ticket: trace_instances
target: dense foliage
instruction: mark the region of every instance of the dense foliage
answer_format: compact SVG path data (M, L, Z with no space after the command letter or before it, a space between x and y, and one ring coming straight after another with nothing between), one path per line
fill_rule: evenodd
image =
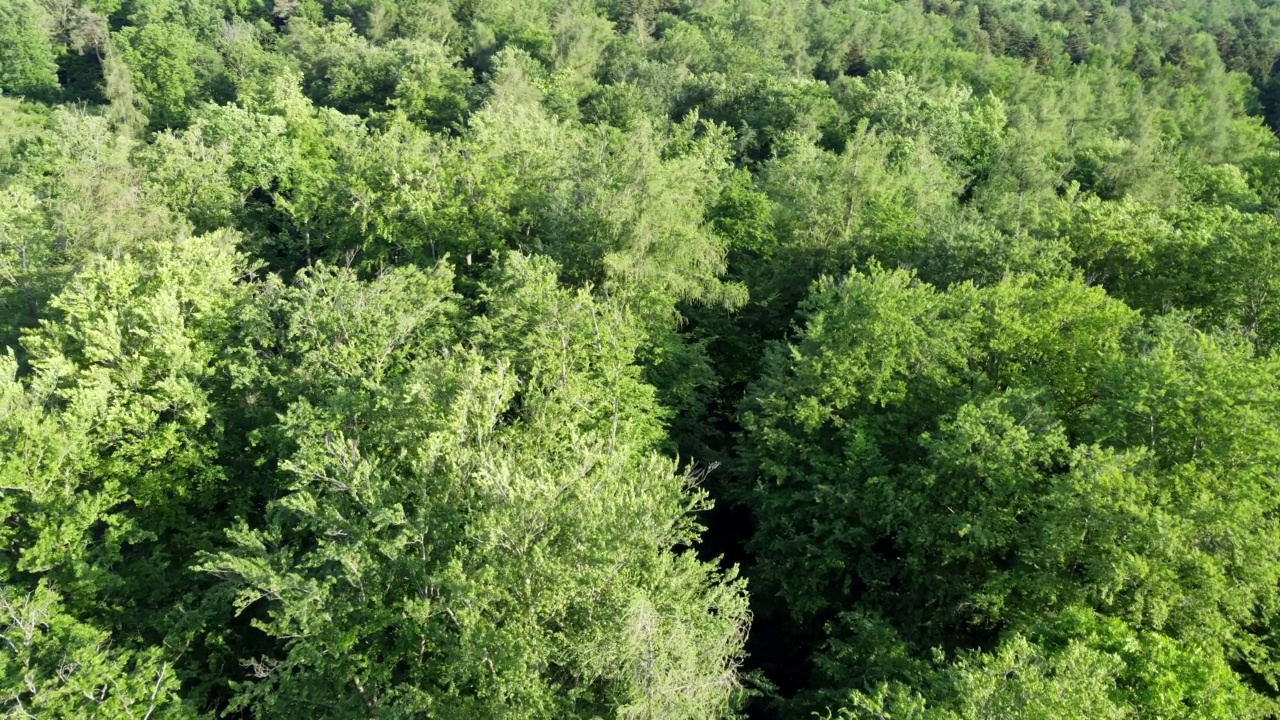
M1280 717L1280 4L1254 0L0 0L0 660L0 705L6 717L73 718L680 718L983 719Z

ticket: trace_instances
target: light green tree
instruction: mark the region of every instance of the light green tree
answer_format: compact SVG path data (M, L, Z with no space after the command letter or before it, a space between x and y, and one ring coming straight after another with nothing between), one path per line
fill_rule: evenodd
M1275 667L1266 633L1278 574L1273 509L1275 360L1256 356L1246 339L1200 334L1179 315L1140 322L1133 310L1078 281L1013 277L986 289L960 284L942 293L901 271L875 271L817 284L804 310L805 326L795 345L776 347L741 416L748 433L744 451L755 486L747 496L756 516L757 590L779 614L824 639L812 657L822 676L803 703L890 678L912 682L910 665L881 659L879 626L900 639L903 658L926 658L929 648L962 651L976 634L1019 632L1098 647L1096 629L1065 629L1054 618L1074 607L1090 608L1149 646L1124 658L1119 687L1134 713L1165 712L1170 705L1256 717L1269 707L1230 666L1246 662L1250 672L1269 677ZM1199 649L1149 675L1142 668L1179 643ZM1199 659L1207 659L1216 680L1205 686ZM833 613L851 613L849 622L822 624Z
M632 357L640 339L624 308L556 285L554 266L513 256L485 295L486 313L466 323L445 264L428 271L396 269L368 283L332 268L308 271L291 287L268 285L268 315L284 322L259 341L279 338L290 363L263 365L261 381L273 383L288 406L278 422L286 493L269 505L266 525L231 529L234 549L209 556L202 567L236 587L236 606L277 643L277 650L251 661L256 680L240 683L239 703L266 717L292 716L300 710L339 715L474 717L516 713L531 717L704 717L730 714L738 696L737 666L746 619L742 588L686 551L697 533L690 514L706 501L671 462L652 451L661 436L652 389L642 383Z
M37 99L56 96L60 88L57 77L57 53L46 29L48 21L39 4L30 0L5 0L0 6L0 92L31 97Z

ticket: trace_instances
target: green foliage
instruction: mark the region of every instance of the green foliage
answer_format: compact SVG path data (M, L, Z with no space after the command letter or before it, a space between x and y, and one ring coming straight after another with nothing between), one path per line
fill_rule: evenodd
M151 244L123 257L92 256L49 303L45 318L24 339L30 371L18 379L12 353L6 362L0 430L4 461L0 466L6 515L22 519L6 531L6 604L25 645L5 683L14 700L56 716L80 716L96 703L102 713L125 715L174 702L179 674L176 664L192 641L184 609L201 604L200 590L187 570L195 550L211 539L213 511L226 507L228 489L215 465L217 426L209 395L215 357L239 295L232 286L246 268L229 235L224 233Z
M184 230L166 213L149 204L137 191L138 175L127 159L134 142L112 132L105 119L59 108L49 120L46 131L17 149L15 162L19 169L0 192L7 198L0 216L0 274L6 281L0 287L0 343L16 347L20 329L36 324L49 298L57 293L77 267L94 255L133 250L147 243L173 237Z
M1258 0L995 2L988 0L0 0L0 590L2 712L37 717L481 717L1042 718L1266 718L1279 713L1277 507L1280 179L1280 6Z
M963 720L992 717L1016 719L1085 717L1117 720L1132 716L1128 708L1118 700L1115 676L1123 666L1119 658L1092 650L1080 643L1072 643L1060 652L1048 653L1016 635L995 653L968 656L929 678L930 689L936 688L937 698L930 702L901 685L882 685L873 693L855 693L850 704L833 717L843 720L861 720L865 718Z
M39 5L32 0L6 0L0 7L0 92L39 98L55 97L59 89L57 77L56 51L45 29L45 16Z
M669 461L651 453L661 429L653 421L653 397L629 359L638 340L620 308L556 287L553 268L515 256L487 295L488 312L464 330L444 265L429 273L399 269L365 284L345 272L323 269L301 275L295 287L268 289L284 326L268 335L287 341L288 374L271 374L289 400L279 431L293 451L283 461L288 493L270 505L265 528L232 528L233 550L209 557L203 568L234 583L239 611L266 605L259 628L282 641L282 654L253 661L260 682L242 688L240 698L263 716L289 715L301 706L326 714L407 716L426 708L445 717L488 716L513 711L532 717L592 716L607 711L626 716L707 717L729 710L737 685L732 672L745 611L740 587L720 584L711 568L667 549L692 542L694 530L687 513L699 505Z
M762 483L749 495L757 522L760 591L772 596L797 623L816 623L833 612L870 612L900 635L907 648L965 648L968 632L1042 632L1044 620L1082 604L1150 643L1194 643L1202 656L1222 658L1216 674L1243 707L1265 707L1229 664L1246 661L1262 677L1274 672L1265 638L1248 631L1270 612L1277 575L1272 482L1262 468L1274 461L1274 360L1255 357L1248 342L1198 333L1176 315L1141 325L1124 305L1076 282L1013 277L987 289L959 285L941 293L903 272L876 271L818 284L803 311L807 321L797 345L776 348L742 415L749 441L743 456ZM1163 666L1158 674L1121 676L1130 706L1160 713L1161 703L1202 702L1196 665L1186 659ZM857 622L827 627L838 662L832 690L880 678L889 666L841 648L865 632ZM1095 642L1097 632L1058 627L1054 637ZM1165 673L1186 693L1168 700ZM1068 711L1027 709L1034 718ZM831 657L815 660L831 674Z
M163 660L163 653L158 650L140 652L112 649L108 634L76 620L63 611L57 594L43 583L26 595L9 586L0 587L0 631L7 647L0 659L0 675L4 690L0 702L6 713L16 717L76 718L101 716L118 717L188 717L193 714L176 700L177 682L172 664Z
M1106 202L1088 196L1065 206L1051 233L1061 236L1072 249L1077 264L1092 278L1135 307L1157 312L1178 308L1193 312L1196 323L1209 328L1240 329L1264 349L1271 349L1277 340L1273 259L1280 241L1280 226L1270 214L1243 212L1222 201L1227 198L1242 205L1256 205L1256 198L1233 167L1228 165L1219 176L1194 180L1205 183L1198 190L1206 201L1168 210L1129 200Z
M196 59L199 54L199 46L196 40L183 25L165 22L157 22L138 27L127 27L112 37L120 47L123 58L132 72L132 79L140 94L150 105L152 124L158 127L181 125L185 122L188 103L194 98L197 87Z
M24 339L32 377L21 385L26 397L5 420L12 454L4 467L7 488L16 493L14 511L25 519L13 539L14 572L48 574L81 604L97 594L134 587L152 592L179 581L185 532L200 533L186 518L218 503L218 471L208 466L214 427L207 387L221 337L238 294L230 288L244 267L226 234L153 245L127 259L94 258L50 303L51 315ZM126 608L98 605L97 612L116 613ZM134 617L129 621L145 623L151 618Z
M400 109L412 120L438 129L458 126L468 108L467 92L470 83L465 73L454 66L447 49L435 41L398 39L381 46L374 46L355 34L351 26L339 23L318 28L300 19L290 23L283 49L299 60L304 71L306 92L315 102L349 113L365 115L389 106Z

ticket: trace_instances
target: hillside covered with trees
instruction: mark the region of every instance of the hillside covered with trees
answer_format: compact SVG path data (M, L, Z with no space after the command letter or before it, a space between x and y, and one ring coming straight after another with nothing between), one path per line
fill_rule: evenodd
M1280 718L1280 2L1255 0L0 0L0 709L10 718L751 718L851 720L1257 719Z

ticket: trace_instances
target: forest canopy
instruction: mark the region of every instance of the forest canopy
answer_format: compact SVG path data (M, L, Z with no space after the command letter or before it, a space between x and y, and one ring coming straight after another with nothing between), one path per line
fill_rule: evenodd
M1256 0L0 0L0 685L0 709L12 718L751 718L852 720L1261 719L1280 716L1280 3Z

